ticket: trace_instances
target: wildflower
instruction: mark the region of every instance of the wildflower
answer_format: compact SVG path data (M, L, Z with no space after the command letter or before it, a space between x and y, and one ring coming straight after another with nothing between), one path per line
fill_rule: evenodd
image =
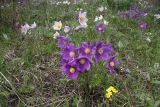
M53 26L52 26L54 30L60 30L62 28L62 24L61 21L57 22L56 20Z
M97 22L99 19L98 15L97 17L96 15L94 22Z
M157 69L160 67L160 64L156 62L154 65L154 68Z
M63 48L67 47L69 44L69 38L68 38L64 36L57 36L58 41L57 46Z
M80 10L78 18L80 25L87 25L87 22L88 20L86 16L87 13L85 12L81 12Z
M69 63L67 64L63 66L62 65L62 69L65 75L66 74L67 74L69 79L76 79L77 78L79 73L75 64L76 63L70 63L72 64Z
M89 70L91 66L92 63L93 65L93 61L89 58L84 56L79 56L81 57L77 58L76 62L77 66L77 68L80 72L84 72Z
M96 16L94 21L97 22L95 21L99 21L103 19L103 16L101 14L100 16Z
M109 22L105 20L103 21L104 25L108 25Z
M96 27L96 31L99 32L104 32L105 28L104 24L97 24Z
M69 32L71 28L69 26L65 26L64 28L64 32L67 33Z
M151 41L150 37L146 37L146 41L151 42Z
M112 97L113 93L116 93L114 94L118 93L118 90L116 89L112 86L110 86L106 91L105 97L109 99Z
M115 61L116 56L112 56L112 58L111 56L107 62L106 67L112 74L114 71L116 70L114 70L115 68L119 63L116 59Z
M104 8L102 5L100 8L99 6L97 10L101 12L105 9Z
M118 93L118 90L116 89L112 86L111 86L105 91L110 92L112 91L114 93Z
M63 56L61 56L60 65L63 66L69 63L69 60L68 59L64 59Z
M68 48L67 46L64 50L62 50L61 54L64 59L71 61L75 59L78 53L78 49L74 47L74 45L73 44L69 44Z
M56 30L56 32L53 36L54 39L57 39L58 35L59 37L60 35Z
M111 90L110 92L107 92L105 96L106 96L106 98L110 99L112 95L112 94Z
M146 29L147 28L147 24L145 22L141 22L138 24L138 28L142 29Z
M27 23L23 26L21 26L21 32L25 34L27 33L30 28L30 27Z
M119 14L122 18L129 19L138 19L144 16L148 15L149 10L147 9L142 10L138 9L130 9L126 11L120 11L122 12L118 11L118 16Z
M65 4L69 5L71 3L68 1L63 1L63 4Z
M34 22L35 23L31 24L30 28L32 29L36 28L37 24Z
M87 27L89 25L79 25L74 29L77 30L82 29Z
M160 19L160 14L155 14L154 16L158 19Z
M59 5L63 2L57 2L56 5Z
M99 6L97 10L101 12L102 12L108 8L101 6L100 8Z
M109 54L113 52L114 51L111 46L110 44L102 44L102 42L98 41L96 44L95 56L96 62L97 64L103 57L104 60L108 60L109 56Z
M80 50L80 55L82 56L86 56L90 58L91 58L91 57L93 53L94 44L92 43L91 42L89 46L86 42L82 42L81 46L79 50Z

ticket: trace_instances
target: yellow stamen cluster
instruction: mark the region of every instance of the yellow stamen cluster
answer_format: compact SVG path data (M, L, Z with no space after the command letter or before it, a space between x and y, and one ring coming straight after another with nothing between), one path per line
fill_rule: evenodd
M143 26L145 25L140 25L141 28L145 27Z
M114 92L115 94L118 93L118 90L116 89L112 86L110 86L106 91L106 96L105 94L106 98L110 99Z
M112 67L116 66L115 65L115 64L112 60L110 63L111 68Z
M75 56L75 52L71 51L69 54L70 57L74 57Z
M79 17L80 21L84 21L85 17L83 16L81 16Z
M61 26L60 23L56 23L55 27L56 26L58 28L62 27Z
M69 69L70 73L74 73L75 72L75 68L72 67Z
M98 53L101 54L103 54L103 49L101 47L99 50L98 48Z
M97 29L100 31L103 29L100 27Z
M88 48L87 48L83 51L87 54L91 53L90 52L90 49Z
M78 61L82 64L85 64L85 59L80 59L80 61Z

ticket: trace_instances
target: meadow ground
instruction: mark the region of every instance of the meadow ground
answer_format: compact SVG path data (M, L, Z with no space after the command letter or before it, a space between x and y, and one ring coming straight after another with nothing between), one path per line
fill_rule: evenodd
M0 107L77 107L155 107L160 107L160 28L160 15L158 18L158 13L160 14L160 7L156 7L151 4L142 0L137 0L133 2L130 0L88 0L84 2L80 2L67 4L62 3L56 4L48 0L37 0L32 1L26 0L21 0L21 3L15 2L1 3L0 36ZM52 27L55 21L61 21L63 28L59 31L60 35L67 36L76 47L80 47L82 42L93 42L95 45L98 39L106 43L111 43L113 48L119 62L115 69L117 74L115 75L111 73L106 69L104 60L100 61L98 64L94 63L88 72L80 74L77 79L71 80L62 72L60 61L61 59L60 53L61 49L57 45L58 40L52 37L56 32ZM84 12L88 12L86 16L88 19L86 28L75 30L79 23L77 19L79 11ZM28 30L25 34L21 32L21 25L27 23L30 25L34 22L36 22L36 28ZM118 91L117 93L112 95L109 99L105 97L106 89L111 86L115 87ZM95 26L100 23L105 26L104 32L98 33ZM66 34L63 30L65 25L70 27L70 32ZM97 18L102 15L103 17ZM96 15L97 17L95 22Z

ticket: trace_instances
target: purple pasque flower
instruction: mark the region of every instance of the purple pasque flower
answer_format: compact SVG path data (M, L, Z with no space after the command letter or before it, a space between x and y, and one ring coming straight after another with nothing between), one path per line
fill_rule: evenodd
M119 63L120 62L115 59L116 57L116 55L111 57L107 60L106 68L111 72L109 73L113 73L115 70L114 71L115 68Z
M78 53L78 49L74 47L74 45L73 44L69 44L69 46L65 48L61 51L61 54L62 58L70 62L71 61L75 59Z
M86 42L82 42L80 49L79 47L79 52L81 56L86 56L90 58L92 57L93 53L94 49L93 51L94 47L94 44L92 43L91 42L89 46Z
M113 51L114 53L114 51L110 43L106 44L101 43L103 42L97 41L96 45L95 56L96 63L98 63L103 57L104 60L108 60L109 56L109 53L110 55Z
M142 29L146 29L147 27L147 23L143 22L141 22L138 24L138 28Z
M68 63L63 66L62 67L62 71L65 73L63 74L67 74L69 79L76 79L77 78L79 73L75 63L73 62L69 63Z
M122 18L129 19L138 19L142 17L147 15L149 11L150 10L146 8L143 10L141 10L137 8L130 8L129 10L123 11L118 11L118 15L122 17Z
M60 65L63 66L69 63L69 60L68 59L64 59L63 56L61 56L60 61Z
M80 57L76 59L76 63L78 71L80 72L84 72L89 70L91 66L92 63L93 65L93 61L89 58L85 56L80 56Z
M102 33L100 32L104 32L105 28L105 25L103 24L97 24L96 27L96 31Z
M69 44L69 38L68 38L64 36L57 36L58 43L57 44L58 47L63 48L67 47Z

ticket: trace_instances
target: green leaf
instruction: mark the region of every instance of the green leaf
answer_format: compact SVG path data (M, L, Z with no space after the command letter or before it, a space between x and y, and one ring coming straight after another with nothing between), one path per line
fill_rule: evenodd
M4 92L0 92L0 96L3 96L8 97L9 95L10 94L6 91L2 91Z
M156 80L151 81L152 84L155 84L160 85L160 81Z

